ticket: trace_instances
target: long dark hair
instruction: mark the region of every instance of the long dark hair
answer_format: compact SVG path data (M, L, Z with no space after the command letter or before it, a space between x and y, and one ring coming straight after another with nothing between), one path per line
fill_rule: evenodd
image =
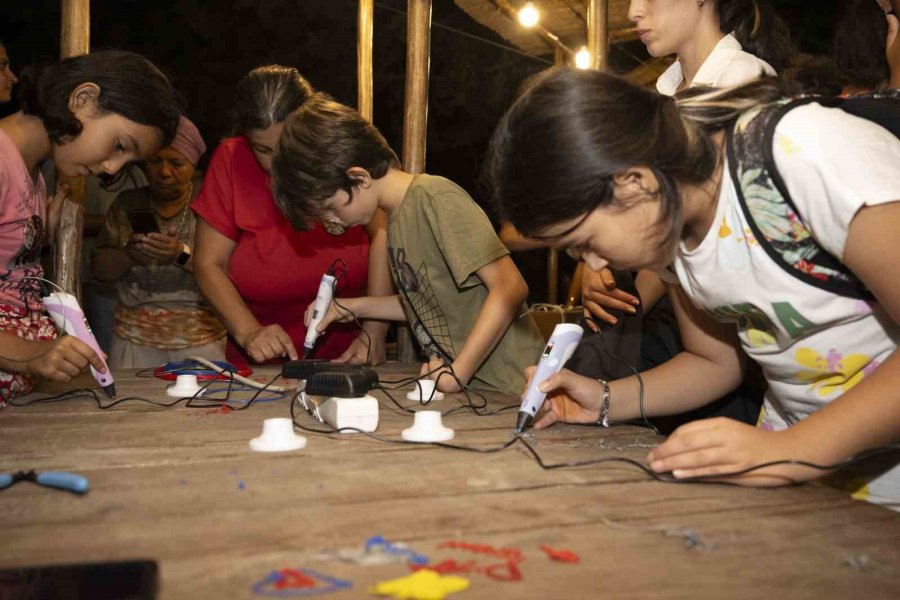
M237 87L233 109L233 135L243 135L252 130L265 129L277 123L285 121L289 115L311 97L314 89L305 78L294 68L277 65L266 65L254 69L242 78Z
M286 120L272 164L273 193L276 204L296 229L307 229L310 225L309 221L320 217L323 210L323 201L342 189L352 196L357 182L350 178L347 171L353 167L361 167L367 170L374 180L384 176L392 166L397 167L400 162L379 131L355 110L339 103L326 94L317 92Z
M833 58L839 82L843 85L851 85L871 89L881 87L890 77L890 70L885 53L885 47L887 32L887 23L884 12L874 0L847 0L839 18L832 45Z
M680 230L681 216L680 185L699 184L712 177L720 157L710 135L734 121L743 111L782 96L780 82L769 78L726 90L692 89L689 95L675 99L660 95L612 74L559 67L537 74L526 83L515 102L501 120L494 132L484 173L500 217L526 235L535 235L552 225L579 217L614 200L613 175L631 166L642 165L652 170L659 183L660 218L663 242L668 242Z
M81 133L82 124L69 109L70 94L81 84L91 81L101 87L97 105L102 112L118 114L137 123L154 127L161 131L165 148L174 138L181 112L182 100L165 75L152 63L141 55L125 51L107 50L71 58L55 63L26 68L20 77L19 104L24 113L36 116L41 119L51 141L58 144L65 137L76 137Z
M790 65L790 32L786 24L776 13L770 0L715 0L715 7L719 17L721 30L725 33L733 33L745 51L768 62L778 73Z

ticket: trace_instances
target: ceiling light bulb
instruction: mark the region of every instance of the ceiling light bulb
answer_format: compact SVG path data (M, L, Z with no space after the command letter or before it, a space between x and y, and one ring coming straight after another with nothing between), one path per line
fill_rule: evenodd
M575 66L580 69L586 69L590 68L591 58L591 53L586 47L582 47L575 55Z
M540 16L538 11L530 1L519 11L518 16L519 21L524 27L529 28L533 27L538 23Z

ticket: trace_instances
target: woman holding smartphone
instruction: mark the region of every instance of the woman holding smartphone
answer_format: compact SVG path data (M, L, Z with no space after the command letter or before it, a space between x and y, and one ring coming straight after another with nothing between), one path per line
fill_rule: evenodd
M108 362L112 368L146 368L193 356L216 360L223 359L225 330L199 291L193 278L192 248L196 219L188 205L200 187L193 184L194 167L206 148L198 130L190 120L182 116L174 142L145 161L144 168L149 182L148 186L122 192L110 207L106 222L92 255L91 266L97 281L116 285L118 302L115 313L113 341Z

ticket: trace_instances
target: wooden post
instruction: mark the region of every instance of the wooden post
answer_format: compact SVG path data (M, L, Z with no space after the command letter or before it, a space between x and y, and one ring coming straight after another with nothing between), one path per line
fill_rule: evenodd
M74 295L81 301L80 288L80 276L83 230L83 205L66 199L61 209L59 227L57 234L54 258L54 281L67 292Z
M62 0L61 43L60 42L61 59L87 54L89 50L90 30L90 0Z
M407 53L403 142L403 170L414 174L423 173L425 166L430 48L431 0L408 0Z
M404 171L414 174L424 173L426 145L431 16L432 0L408 0L407 52L402 165ZM402 363L412 363L418 360L409 327L398 327L398 361Z
M359 0L358 23L358 111L365 118L371 122L373 117L373 70L372 55L373 33L374 0Z
M591 69L607 70L608 65L609 31L608 23L609 0L588 0L587 13L587 46L591 56Z
M54 279L59 286L80 299L80 281L81 253L83 233L83 210L85 194L85 177L67 177L57 172L57 184L68 183L71 190L69 198L63 206L61 213L54 261ZM60 55L61 59L88 54L90 44L90 0L62 0L62 18L61 22ZM48 190L48 194L53 194L56 190Z

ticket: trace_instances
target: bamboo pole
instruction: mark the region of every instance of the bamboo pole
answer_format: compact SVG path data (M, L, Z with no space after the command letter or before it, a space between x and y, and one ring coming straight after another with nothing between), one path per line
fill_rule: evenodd
M80 299L80 281L81 253L83 233L83 210L85 195L85 177L67 177L57 172L57 184L68 183L71 193L62 208L54 258L54 277L58 285ZM90 45L90 0L62 0L61 6L60 55L61 59L88 54ZM52 194L56 190L47 190Z
M373 33L374 0L359 0L358 21L358 111L365 118L371 122L373 118L373 66L372 55Z
M587 46L591 56L591 69L607 70L608 65L609 43L609 0L588 0L587 13Z
M430 49L431 0L408 0L407 52L403 142L403 169L407 172L415 174L422 173L425 167Z
M407 173L418 174L424 172L426 147L431 16L432 0L408 0L407 51L402 167ZM409 327L398 327L398 361L402 363L410 363L418 361Z
M87 54L89 50L90 30L90 0L62 0L61 41L60 45L61 59Z

